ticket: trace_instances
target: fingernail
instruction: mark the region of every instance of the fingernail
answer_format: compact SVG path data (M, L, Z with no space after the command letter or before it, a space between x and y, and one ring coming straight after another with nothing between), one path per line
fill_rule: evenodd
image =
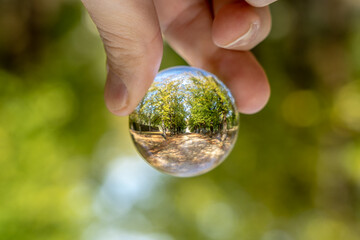
M237 49L238 47L242 47L247 45L251 42L255 40L259 29L260 28L260 24L257 22L255 22L251 24L248 31L244 34L239 37L234 41L223 47L223 48L232 49Z
M128 93L126 85L124 83L120 77L110 70L108 73L107 80L105 88L105 99L106 105L110 112L111 112L116 115L122 116L127 115L126 109L128 100Z
M278 0L246 0L248 3L255 7L263 7L268 5Z

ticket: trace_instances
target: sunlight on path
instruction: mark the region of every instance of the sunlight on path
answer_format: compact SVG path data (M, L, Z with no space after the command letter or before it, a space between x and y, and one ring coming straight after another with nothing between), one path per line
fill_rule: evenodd
M232 140L236 135L236 131L229 131L225 134L218 134L211 136L197 133L181 134L173 136L167 136L166 140L160 134L140 134L139 132L131 131L131 134L135 141L138 150L152 166L164 171L174 173L188 173L190 174L194 171L198 172L202 170L209 169L210 166L217 166L226 156L231 147Z

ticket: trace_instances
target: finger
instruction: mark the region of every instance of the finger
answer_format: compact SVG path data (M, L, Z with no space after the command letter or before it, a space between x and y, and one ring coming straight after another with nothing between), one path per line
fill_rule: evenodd
M214 1L214 12L215 16L212 28L212 37L215 44L220 47L228 49L241 50L249 50L256 46L268 36L271 28L271 15L268 7L256 8L243 1L227 1L229 2L217 0L218 1Z
M240 112L248 114L252 114L258 112L265 106L269 99L270 95L270 87L265 73L261 66L251 52L244 52L221 49L214 55L207 69L216 69L213 71L219 74L220 79L224 79L225 84L229 87L235 98L237 107Z
M203 68L218 75L230 89L235 99L239 111L245 113L254 113L262 109L268 100L270 93L270 89L264 71L250 52L232 51L220 48L213 43L211 31L212 23L212 15L206 2L202 0L185 0L181 1L173 0L154 0L159 18L160 24L166 39L170 44L190 65Z
M107 55L108 72L107 81L105 87L105 101L108 108L111 112L117 115L129 115L145 94L152 82L159 68L162 55L162 39L158 21L154 5L152 0L90 0L82 0L92 19L96 25L102 38Z
M212 3L213 11L215 15L223 6L233 3L240 2L245 2L242 0L213 0ZM267 6L272 3L278 1L276 0L245 0L247 3L254 7L263 7Z
M246 2L247 2L251 5L255 7L263 7L268 5L272 3L278 1L276 0L246 0Z

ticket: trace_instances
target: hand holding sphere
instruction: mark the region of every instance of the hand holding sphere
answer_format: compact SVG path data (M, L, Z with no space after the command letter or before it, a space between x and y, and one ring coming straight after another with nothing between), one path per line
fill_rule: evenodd
M270 31L271 25L271 18L268 5L276 0L214 0L210 1L202 0L117 0L82 0L92 19L96 25L102 38L107 55L108 73L105 89L105 101L108 108L112 113L121 116L129 115L137 106L148 90L159 68L162 56L163 36L175 51L181 56L192 66L204 69L213 73L220 77L232 92L238 111L249 114L254 113L262 109L269 99L270 89L266 76L262 68L253 55L248 51L266 38ZM203 168L199 167L191 173L185 171L186 167L181 168L179 175L195 175L208 170L209 166ZM213 138L213 130L205 123L206 127L198 127L198 131ZM159 131L174 131L171 126L157 126ZM222 161L224 157L220 157L215 165ZM163 132L162 137L168 139L167 134ZM186 118L185 122L189 125L191 121ZM132 130L136 131L136 124ZM168 172L166 168L161 170ZM179 132L184 130L180 128Z
M235 99L239 111L246 114L258 112L267 102L270 94L270 90L265 73L253 55L248 51L267 37L271 27L271 17L268 5L274 0L160 0L82 0L91 17L98 29L107 54L108 74L105 90L105 101L109 110L116 115L123 116L130 114L145 95L158 71L162 56L163 42L163 36L171 47L192 66L207 70L220 78L230 89Z

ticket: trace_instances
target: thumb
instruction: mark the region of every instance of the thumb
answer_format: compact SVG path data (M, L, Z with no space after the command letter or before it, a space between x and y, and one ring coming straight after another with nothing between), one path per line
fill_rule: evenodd
M162 39L157 16L154 5L152 0L81 0L97 27L103 42L107 56L108 74L105 86L105 100L107 107L112 113L122 116L130 114L143 97L150 86L159 68L162 55Z

